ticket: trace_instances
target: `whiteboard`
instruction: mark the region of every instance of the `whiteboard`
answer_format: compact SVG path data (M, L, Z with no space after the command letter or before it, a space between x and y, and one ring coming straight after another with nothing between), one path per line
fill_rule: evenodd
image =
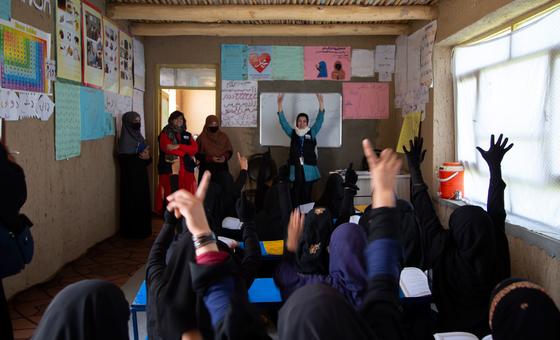
M290 146L290 138L284 133L279 122L277 111L277 97L279 93L261 93L260 96L259 126L260 130L260 144L264 146ZM323 125L317 136L317 141L318 147L340 147L342 143L342 97L340 93L322 93L324 97L325 112ZM315 93L285 93L283 101L283 109L287 120L293 128L297 114L302 112L307 113L309 117L309 127L313 126L318 113L319 105Z

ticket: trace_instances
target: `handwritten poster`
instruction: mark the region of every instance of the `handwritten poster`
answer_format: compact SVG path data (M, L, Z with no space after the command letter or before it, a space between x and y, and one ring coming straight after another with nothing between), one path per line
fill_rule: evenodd
M144 92L136 89L134 89L132 100L132 110L136 112L140 115L141 119L141 132L143 136L147 136L145 134L145 129L144 108Z
M407 56L407 91L405 99L405 104L411 105L414 104L416 94L420 87L420 50L422 41L424 34L423 30L419 30L408 37Z
M304 49L304 80L350 80L352 72L351 71L351 47L313 46L306 46Z
M61 160L75 157L80 155L80 137L81 131L80 100L80 86L73 85L59 82L55 82L56 105L55 124L55 160Z
M118 93L119 89L119 56L118 52L119 48L119 30L111 21L104 17L103 19L104 39L104 56L103 60L104 66L104 83L103 88L107 91Z
M272 46L248 46L248 56L247 60L248 80L268 80L272 79L272 71L273 67L272 62Z
M396 38L396 52L395 83L395 108L402 108L406 94L407 90L407 48L408 38L406 35L402 35Z
M145 91L145 66L144 47L142 42L138 38L133 38L133 56L134 84L134 88L141 91Z
M243 45L239 44L235 45L229 44L221 44L221 76L222 80L246 80L248 72L247 65L247 45Z
M126 96L132 96L133 92L133 72L132 74L133 61L132 40L129 35L121 31L120 30L119 37L119 57L120 63L119 72L120 76L119 81L119 94Z
M302 46L272 46L272 57L274 61L274 66L272 70L272 78L275 80L304 80L304 51Z
M81 39L80 29L81 25L81 5L80 0L57 0L56 15L56 44L58 68L57 73L58 77L78 82L82 82L82 62Z
M387 119L389 116L389 87L387 83L349 83L343 83L343 119Z
M221 113L222 117L222 126L227 127L257 127L257 81L222 81Z
M3 118L9 121L16 121L25 118L37 118L43 121L47 121L51 116L54 110L54 104L48 95L35 92L18 92L7 89L0 89L0 118Z
M103 69L103 21L102 16L97 9L85 1L82 4L82 42L84 58L83 59L83 83L88 86L99 88L103 87L103 78L104 74Z
M40 31L29 26L13 22L0 21L0 59L1 63L0 80L0 87L15 90L45 93L49 92L49 82L46 75L46 64L49 59L50 54L50 34Z
M407 114L404 118L399 139L396 150L400 153L404 153L403 145L410 149L409 142L419 135L419 131L421 119L421 112L412 112Z
M374 50L360 49L352 49L352 59L351 63L352 75L354 77L374 77Z
M393 73L395 68L395 49L396 49L395 45L377 45L375 51L375 71L389 73Z
M435 40L437 28L437 21L432 21L420 30L424 32L422 39L420 51L420 79L421 85L426 86L431 86L433 78L432 71L432 56L433 48Z
M92 140L104 138L106 136L111 134L112 125L111 120L112 118L110 114L105 112L104 105L103 91L101 90L85 87L81 87L80 92L81 133L81 140Z

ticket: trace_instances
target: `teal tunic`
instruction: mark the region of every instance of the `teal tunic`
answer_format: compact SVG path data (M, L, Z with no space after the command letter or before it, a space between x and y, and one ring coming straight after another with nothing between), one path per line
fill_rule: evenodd
M306 182L312 182L318 180L321 176L318 167L314 165L303 164L304 176ZM315 139L322 126L324 119L324 110L320 110L315 121L313 125L310 129L310 133ZM283 111L277 113L278 115L280 124L283 130L290 139L291 137L293 129L294 130L286 119ZM295 181L295 168L292 164L290 167L290 181ZM298 136L300 139L303 138Z

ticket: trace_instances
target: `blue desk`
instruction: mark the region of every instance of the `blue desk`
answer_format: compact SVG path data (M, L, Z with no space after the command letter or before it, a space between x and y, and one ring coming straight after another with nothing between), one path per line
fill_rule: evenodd
M279 304L283 301L279 290L272 278L256 278L251 286L248 291L249 302L255 304L273 304L271 305Z
M146 283L144 279L130 307L130 310L132 315L133 329L133 334L134 340L139 340L138 329L137 312L146 312L147 297L146 288Z

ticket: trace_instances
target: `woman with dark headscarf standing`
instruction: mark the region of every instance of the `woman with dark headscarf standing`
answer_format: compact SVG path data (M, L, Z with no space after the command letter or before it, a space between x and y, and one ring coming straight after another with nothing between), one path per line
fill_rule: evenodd
M421 150L423 142L421 138L410 141L411 151L404 148L411 173L412 193L412 200L420 225L422 243L424 247L424 265L433 270L433 296L439 312L437 332L458 331L470 332L481 338L489 333L488 322L488 303L493 287L499 282L510 275L509 251L504 228L505 224L504 196L505 184L501 177L501 161L506 152L510 150L513 144L507 146L508 138L502 142L502 134L496 143L492 134L490 149L486 151L478 148L490 168L490 181L487 205L488 212L477 206L463 206L455 210L450 217L448 230L444 229L436 215L430 195L421 175L420 166L426 152Z
M199 175L199 182L203 174L207 169L213 175L223 171L229 171L228 164L228 160L233 156L233 148L228 136L224 132L219 130L219 122L218 117L214 115L210 115L206 119L205 125L202 132L197 139L198 145L198 159L200 160Z
M128 332L129 306L121 289L110 282L101 280L85 280L67 286L57 294L46 310L32 338L38 340L129 340Z
M9 158L8 151L2 143L0 145L0 228L6 228L8 231L17 235L26 227L32 224L25 215L20 215L20 210L27 198L27 193L25 177L23 169ZM9 311L3 288L2 277L0 277L0 339L13 339L12 329ZM10 257L14 254L4 254L3 250L11 249L0 245L0 256Z
M168 123L163 129L158 138L159 142L159 150L160 154L158 163L159 185L155 201L155 210L160 213L163 213L165 204L165 198L177 189L184 189L192 193L196 192L196 180L194 174L196 164L192 157L194 156L198 149L197 143L192 136L186 129L186 122L183 113L179 111L175 111L169 116ZM179 167L178 176L172 170L174 162L179 162Z
M122 126L118 146L120 170L120 205L121 209L120 214L120 227L121 232L125 237L136 238L145 238L151 235L151 208L147 166L151 163L151 159L148 147L140 131L141 123L140 117L138 113L131 111L124 114L122 118Z

